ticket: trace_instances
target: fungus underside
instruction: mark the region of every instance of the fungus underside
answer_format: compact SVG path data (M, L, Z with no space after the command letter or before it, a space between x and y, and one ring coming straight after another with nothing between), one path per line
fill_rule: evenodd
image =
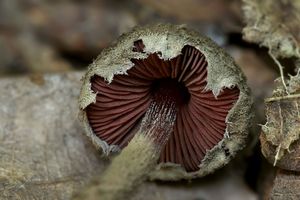
M224 88L216 98L210 90L206 90L207 78L207 62L204 55L194 47L187 45L182 48L181 54L169 60L164 60L160 58L161 52L153 53L149 54L146 59L130 59L135 64L132 68L128 70L126 75L115 75L113 81L109 84L100 76L95 75L91 78L92 90L97 94L96 103L90 105L86 108L88 119L93 131L100 139L105 141L111 145L116 145L122 148L126 147L137 132L141 132L147 136L157 146L157 150L160 155L159 162L166 163L176 163L181 165L187 171L197 171L201 162L205 156L206 152L211 149L223 139L226 129L226 118L230 110L239 97L239 90L237 87L229 88ZM145 46L141 39L133 43L133 51L144 53Z

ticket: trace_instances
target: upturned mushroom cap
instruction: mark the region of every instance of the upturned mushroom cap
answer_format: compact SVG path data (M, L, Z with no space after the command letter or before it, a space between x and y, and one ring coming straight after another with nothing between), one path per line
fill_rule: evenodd
M175 103L176 112L168 115L175 120L172 132L167 142L163 145L161 155L157 166L151 175L152 179L170 180L185 179L204 176L227 164L237 151L244 147L247 138L250 119L252 102L249 95L249 90L240 68L236 66L232 58L213 42L209 39L181 26L159 24L152 26L141 27L121 36L118 41L108 48L104 49L98 57L90 66L84 78L79 102L87 135L92 139L93 143L107 155L113 152L119 151L126 146L141 125L143 117L147 111L151 110L151 101L164 102L169 99Z

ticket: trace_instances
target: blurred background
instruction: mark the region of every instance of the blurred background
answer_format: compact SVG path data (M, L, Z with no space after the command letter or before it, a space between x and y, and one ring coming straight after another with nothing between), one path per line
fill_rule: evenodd
M248 44L242 40L243 16L240 0L169 0L78 0L1 0L0 5L0 76L29 73L44 72L56 72L83 69L98 55L101 50L107 46L122 33L137 25L160 22L168 22L178 24L185 24L210 37L220 45L228 49L238 62L248 63L247 59L255 61L255 65L268 65L268 59L258 59L256 55L259 50L255 45Z
M211 38L230 53L246 75L254 96L256 115L252 132L252 140L245 152L245 156L241 173L249 189L257 194L261 193L260 189L266 178L264 168L266 164L260 153L260 148L258 142L258 136L260 132L260 125L265 123L263 99L271 95L274 80L278 75L277 68L268 55L267 50L256 45L245 42L242 37L242 30L245 25L243 17L242 4L241 0L121 0L20 0L0 0L0 77L15 76L45 73L56 73L78 70L85 70L89 63L93 61L102 49L106 47L121 34L129 30L136 25L142 25L150 23L163 22L178 24L184 24ZM280 60L289 66L288 60ZM287 68L287 73L293 73L293 71Z

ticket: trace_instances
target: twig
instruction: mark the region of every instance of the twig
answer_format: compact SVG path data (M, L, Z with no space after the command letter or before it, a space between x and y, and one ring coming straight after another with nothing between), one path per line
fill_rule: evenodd
M284 100L296 98L300 98L300 94L292 94L292 95L290 94L286 96L274 97L269 98L265 99L266 104L268 102L270 102Z
M269 52L268 52L271 57L278 67L279 69L282 82L283 85L287 94L289 95L288 89L287 88L286 83L284 79L283 67L280 63L271 52L269 49Z

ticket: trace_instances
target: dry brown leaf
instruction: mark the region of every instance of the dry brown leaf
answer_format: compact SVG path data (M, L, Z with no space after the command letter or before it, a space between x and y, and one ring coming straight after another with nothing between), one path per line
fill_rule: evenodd
M275 89L272 97L265 100L267 123L262 126L261 142L262 144L262 152L267 159L274 164L284 169L300 171L300 151L299 147L300 143L299 139L300 135L300 88L300 70L297 75L290 78L291 79L287 82L287 86L285 89L279 81L279 85Z
M300 1L296 0L244 0L244 4L243 8L247 25L243 30L244 38L248 41L256 43L269 49L269 54L279 68L281 77L276 81L276 85L272 97L265 100L267 123L262 126L262 133L260 138L262 145L262 152L269 162L282 168L292 170L300 171L300 164L299 159L300 153L299 148L300 126L300 116L299 112L300 96L300 79L299 70L297 75L293 76L288 80L284 77L284 68L278 60L279 57L296 58L299 60L300 56Z

